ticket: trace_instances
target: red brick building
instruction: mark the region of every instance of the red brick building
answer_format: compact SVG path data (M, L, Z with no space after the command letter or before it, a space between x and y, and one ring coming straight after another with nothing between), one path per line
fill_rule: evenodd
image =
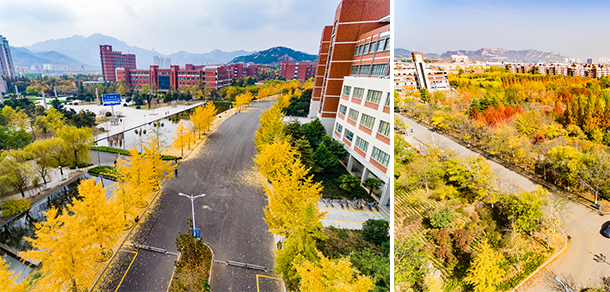
M390 0L343 0L337 8L334 24L323 29L310 112L310 117L318 117L334 140L341 142L349 154L345 163L348 171L361 178L362 182L369 178L376 178L382 182L377 199L382 206L389 206L392 189L391 180L392 168L391 149L392 117L392 82L390 78Z
M280 69L280 75L287 80L295 79L299 79L300 81L304 81L315 76L316 66L317 68L317 62L298 62L282 61Z
M198 84L200 79L211 88L218 90L225 86L229 86L233 81L244 77L255 76L258 72L258 65L251 63L239 63L237 64L210 66L186 64L183 68L173 64L169 69L161 69L156 65L152 65L149 70L140 69L134 70L126 68L116 68L116 80L125 79L128 84L135 88L140 89L147 83L152 89L153 83L156 84L160 92L167 92L171 87L175 90L185 86L193 86Z
M389 31L390 0L345 0L338 4L333 25L326 26L323 30L318 57L318 63L310 111L310 116L318 116L327 129L332 129L338 107L344 76L350 75L353 69L352 64L357 48L361 50L359 57L364 69L372 69L371 65L372 57L378 54L377 50L373 51L369 50L373 39L358 39L362 34L379 29L378 34L384 30ZM388 51L378 53L387 54L386 67L389 71L389 41L387 42ZM363 52L366 45L367 53ZM380 36L375 36L377 42ZM390 39L388 34L386 38Z
M120 52L116 52L112 50L112 46L108 45L100 45L100 51L103 79L108 82L114 82L118 80L115 71L118 68L124 68L132 70L136 68L136 58L134 54L123 54Z

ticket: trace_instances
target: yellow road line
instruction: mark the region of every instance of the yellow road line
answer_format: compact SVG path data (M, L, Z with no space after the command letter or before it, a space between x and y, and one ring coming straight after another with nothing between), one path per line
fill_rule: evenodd
M273 277L257 274L256 277L257 287L257 291L260 292L259 283L259 277L263 277L272 279L279 280L281 281L282 279L281 278Z
M567 212L563 211L565 212L562 212L574 218L579 221L584 223L584 221Z
M121 285L123 281L126 276L127 273L135 260L138 254L137 252L129 251L124 251L127 252L134 253L135 255L127 269L124 275L118 285L115 291L115 292L118 291L118 290Z

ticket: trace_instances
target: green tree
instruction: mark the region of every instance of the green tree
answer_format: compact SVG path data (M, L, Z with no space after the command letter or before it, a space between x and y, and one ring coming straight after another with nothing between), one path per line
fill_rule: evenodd
M323 144L319 144L318 148L314 151L313 156L315 160L314 164L316 169L320 172L335 166L339 164L338 158Z
M363 239L367 241L371 242L377 245L380 245L385 242L389 242L390 238L389 231L389 222L385 220L381 219L369 219L362 224L362 229L361 234Z
M373 191L379 189L383 184L383 182L376 178L370 177L366 179L365 178L364 184L363 182L364 187L369 188L369 197L372 198L372 195Z
M22 197L25 197L25 190L31 183L34 172L32 165L28 162L29 154L23 150L10 150L5 152L0 164L0 180L3 184L12 186L17 191L21 193Z
M506 203L510 211L510 216L512 216L516 227L521 230L527 232L531 235L538 226L540 221L544 216L543 207L547 205L548 192L539 186L536 190L531 192L523 191L515 195L506 197Z
M82 162L89 162L90 154L88 146L90 146L93 140L92 131L90 128L78 128L74 126L65 126L58 130L58 136L64 141L67 148L72 155L72 162L76 166Z
M350 192L355 188L361 185L361 179L354 175L350 174L344 174L339 177L340 186L339 187L349 193Z
M456 214L450 207L446 206L442 206L441 208L435 211L431 214L429 218L431 226L435 228L445 228L449 227L452 222L457 218Z

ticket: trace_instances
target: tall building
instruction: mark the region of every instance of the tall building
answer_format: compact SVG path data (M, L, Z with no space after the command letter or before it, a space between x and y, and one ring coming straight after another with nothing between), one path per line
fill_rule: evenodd
M391 157L391 126L392 82L389 77L390 69L390 0L343 0L337 8L333 25L323 29L319 52L317 73L315 79L310 114L314 117L318 117L332 137L343 144L349 155L345 163L348 171L360 177L363 183L367 178L376 178L382 181L383 185L378 192L378 199L381 205L386 206L390 203L392 166Z
M8 41L6 38L0 35L0 76L7 76L11 77L16 76L13 62Z
M317 68L317 62L298 62L282 61L280 69L280 75L287 80L297 79L301 81L304 81L315 76L316 66Z
M113 82L117 81L116 74L115 72L117 68L123 68L131 70L136 70L136 58L134 54L123 54L120 52L116 52L112 50L112 46L108 45L100 45L100 52L102 69L103 77L104 81L109 82Z

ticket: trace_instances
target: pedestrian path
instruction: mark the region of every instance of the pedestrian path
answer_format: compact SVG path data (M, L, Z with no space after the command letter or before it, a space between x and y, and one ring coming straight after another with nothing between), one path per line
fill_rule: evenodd
M321 202L317 202L321 212L328 212L322 220L323 226L326 227L333 226L337 228L348 229L362 229L362 224L370 219L385 219L381 214L373 209L373 211L369 211L368 209L360 210L343 209L339 206L333 207L327 207L325 203Z

